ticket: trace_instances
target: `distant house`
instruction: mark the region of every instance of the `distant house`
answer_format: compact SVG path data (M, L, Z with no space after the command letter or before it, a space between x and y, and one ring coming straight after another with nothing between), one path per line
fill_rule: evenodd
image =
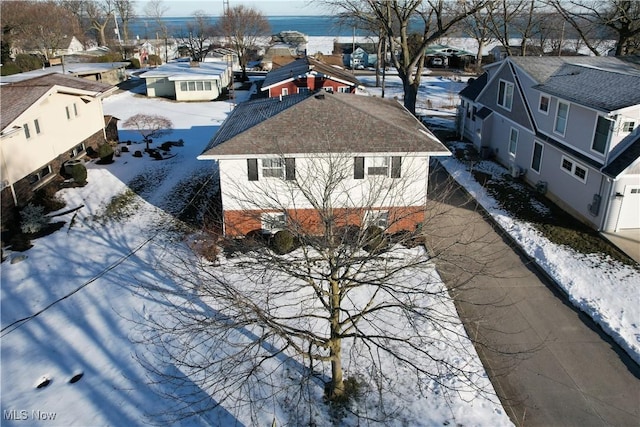
M284 45L288 46L291 50L293 55L306 55L309 38L306 34L296 31L281 31L280 33L272 35L271 41L271 45Z
M376 66L378 60L377 49L377 45L373 43L360 43L356 44L348 43L334 43L333 54L338 54L342 55L344 66L350 69L363 69Z
M218 98L231 82L233 70L229 64L221 62L185 62L168 63L141 74L140 78L144 79L146 84L146 92L148 97L161 97L173 99L180 101L210 101Z
M90 81L98 82L112 85L116 85L127 80L126 68L130 62L94 63L88 62L71 62L72 58L66 57L64 64L56 65L42 69L6 76L2 76L1 84L18 82L53 73L57 73L80 78Z
M503 61L486 66L486 73L469 84L460 94L459 124L462 135L473 143L484 156L491 156L510 169L512 176L522 178L570 213L597 230L613 231L640 227L640 63L612 57L509 57Z
M308 234L322 233L323 227L318 214L301 189L312 191L316 182L322 188L322 180L337 179L335 191L330 194L332 209L343 218L344 225L362 226L371 223L393 232L404 230L414 231L424 219L429 157L451 155L441 142L397 101L375 97L322 92L305 93L279 98L258 99L239 104L231 113L198 159L218 161L225 233L229 236L241 236L257 230L268 233L287 227L289 219L294 219Z
M331 92L355 93L362 84L350 73L342 68L325 64L311 57L304 57L295 60L277 69L270 71L266 76L261 89L270 97L276 97L300 93L311 92L321 89Z
M104 123L115 123L114 118L103 116L102 99L117 89L113 86L64 75L53 73L0 86L1 117L0 144L2 219L3 226L11 217L12 209L17 206L23 206L32 198L33 192L55 179L66 161L83 157L89 147L95 149L107 140Z
M214 48L209 50L205 56L202 62L209 62L221 64L227 64L231 65L233 70L237 71L241 69L237 53L234 50L226 48Z
M428 67L437 68L448 67L455 68L464 68L466 65L475 60L475 54L472 53L459 48L438 44L433 44L428 46L425 52L426 63Z

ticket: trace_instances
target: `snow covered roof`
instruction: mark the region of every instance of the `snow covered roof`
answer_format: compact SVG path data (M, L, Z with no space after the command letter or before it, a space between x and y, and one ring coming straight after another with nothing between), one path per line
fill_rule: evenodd
M219 80L224 74L228 72L229 68L226 63L218 62L198 62L196 66L192 66L190 62L170 62L140 74L140 78L146 79L149 78L166 78L177 81L182 80L191 80L195 77L201 80Z

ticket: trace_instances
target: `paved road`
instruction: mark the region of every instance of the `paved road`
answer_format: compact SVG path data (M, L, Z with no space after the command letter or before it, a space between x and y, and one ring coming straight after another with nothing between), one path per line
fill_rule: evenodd
M443 254L435 263L456 301L457 308L469 335L477 340L476 348L503 404L512 421L519 426L640 426L640 367L586 316L572 307L565 297L494 228L462 189L458 188L442 200L432 202L432 218L428 225L430 250L436 255ZM442 168L436 168L436 175L430 184L441 189L430 189L430 195L440 194L448 176Z

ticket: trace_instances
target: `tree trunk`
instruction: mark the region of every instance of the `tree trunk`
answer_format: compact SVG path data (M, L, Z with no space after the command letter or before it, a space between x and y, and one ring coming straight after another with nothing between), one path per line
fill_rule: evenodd
M418 85L415 81L411 82L408 81L409 77L406 77L403 82L404 92L404 105L414 116L416 111L415 110L417 98L418 89Z
M481 70L482 64L482 52L484 48L484 40L480 39L478 39L478 51L477 49L475 68L477 72Z
M330 350L331 366L332 371L331 382L329 392L329 399L334 400L340 398L344 393L343 373L341 359L340 317L340 288L338 280L331 280L331 303L330 326L330 334L331 336L329 346Z

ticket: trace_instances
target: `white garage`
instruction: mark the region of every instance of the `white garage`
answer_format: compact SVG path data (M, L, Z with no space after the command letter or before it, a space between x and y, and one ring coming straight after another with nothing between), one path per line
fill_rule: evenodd
M627 229L640 228L640 185L626 185L624 191L620 208L617 227L618 230Z

